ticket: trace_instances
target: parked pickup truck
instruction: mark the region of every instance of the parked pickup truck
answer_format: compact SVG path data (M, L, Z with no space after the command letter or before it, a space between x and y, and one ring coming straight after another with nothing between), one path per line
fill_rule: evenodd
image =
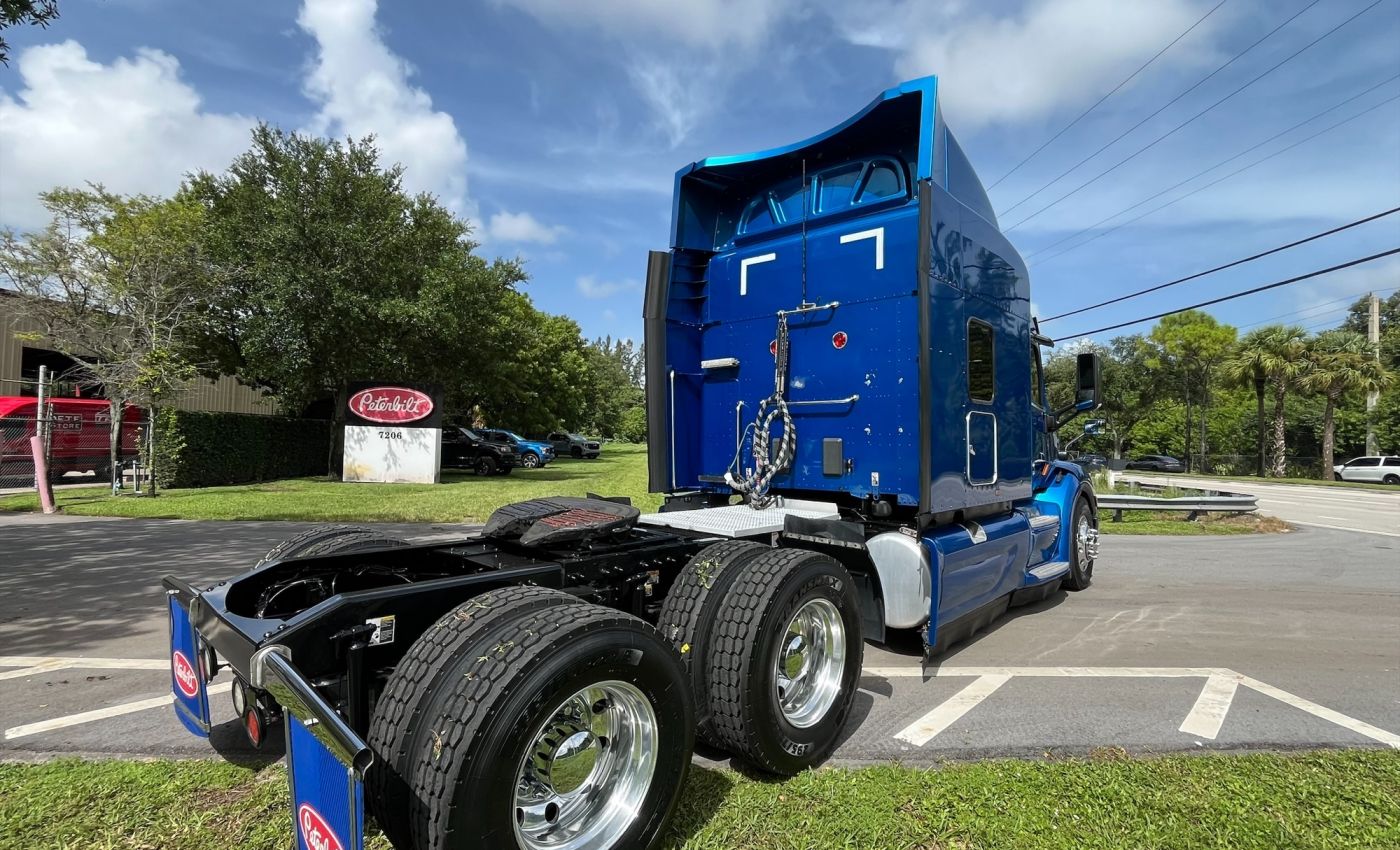
M574 458L596 459L602 451L600 442L575 433L558 431L550 433L546 439L553 447L556 455L562 456L567 455Z
M557 457L553 445L547 442L528 440L511 431L498 429L474 429L488 439L514 445L519 453L521 466L525 468L541 468Z
M111 408L107 400L58 397L46 402L51 414L49 449L49 469L51 478L59 478L69 472L95 472L98 478L110 477L109 449ZM32 471L32 456L29 440L36 432L37 398L26 396L0 397L0 467L9 477L10 471L21 467ZM119 454L123 459L138 454L138 440L144 417L140 408L128 407L124 411Z
M515 445L504 440L496 440L470 429L458 426L450 426L443 429L442 455L441 466L445 468L472 469L479 475L507 475L520 463L520 455Z

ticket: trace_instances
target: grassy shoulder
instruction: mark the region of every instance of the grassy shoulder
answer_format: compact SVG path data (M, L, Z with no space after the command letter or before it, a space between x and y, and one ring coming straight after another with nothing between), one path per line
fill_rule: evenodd
M995 761L920 769L896 766L816 770L785 781L756 780L725 770L693 769L663 848L670 850L804 850L810 848L1014 850L1114 850L1130 848L1375 848L1400 846L1400 752L1348 751L1293 755L1189 756L1027 762ZM291 844L291 820L284 773L279 766L258 771L214 761L89 762L65 760L41 764L0 764L0 850L56 850L75 847L180 850L214 847L281 850ZM366 850L390 850L382 836L373 835Z
M1235 515L1204 515L1193 521L1187 521L1187 512L1139 511L1124 511L1121 521L1114 522L1110 511L1100 513L1100 533L1108 535L1226 536L1268 533L1287 533L1293 528L1279 519L1255 514Z
M62 513L77 515L188 519L317 521L322 522L457 522L486 519L497 507L524 500L553 495L583 496L590 492L608 496L630 496L642 510L655 510L661 497L647 492L647 456L644 446L609 443L598 460L560 459L539 470L517 469L507 476L478 477L470 473L446 472L441 484L388 484L354 483L314 478L290 479L247 485L162 491L157 497L112 496L102 487L56 490L55 496ZM36 511L39 507L35 494L0 497L0 511Z

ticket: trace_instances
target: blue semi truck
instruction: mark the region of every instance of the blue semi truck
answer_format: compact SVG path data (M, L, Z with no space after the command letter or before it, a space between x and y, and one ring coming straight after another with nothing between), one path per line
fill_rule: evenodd
M942 120L934 77L893 87L839 127L780 149L695 162L677 173L670 249L649 257L645 305L650 486L665 496L660 511L644 514L622 498L547 498L507 506L492 514L479 537L417 545L353 525L316 528L278 545L248 572L204 588L167 576L175 714L196 735L210 734L209 681L228 675L239 722L255 747L284 726L298 849L353 850L362 846L367 816L401 849L638 850L656 843L679 795L697 737L766 772L785 776L822 762L835 748L857 690L864 641L918 632L930 656L971 635L1012 606L1090 585L1097 549L1096 496L1079 466L1054 461L1055 430L1099 402L1099 361L1080 355L1076 400L1061 411L1049 408L1024 262L1000 231L979 179Z

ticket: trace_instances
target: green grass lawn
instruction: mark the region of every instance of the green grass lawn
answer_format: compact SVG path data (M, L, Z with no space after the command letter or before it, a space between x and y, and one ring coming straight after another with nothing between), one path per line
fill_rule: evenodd
M693 769L663 848L670 850L991 850L1190 850L1197 847L1251 850L1400 847L1400 753L1383 750L1303 754L1201 755L1135 759L1122 757L1034 762L1002 760L919 769L894 766L816 770L785 781L752 779L728 770ZM283 850L291 845L291 821L284 773L279 766L257 771L213 761L91 762L64 760L40 764L0 764L0 850L155 850L227 849ZM373 836L367 850L389 850L382 836Z
M1102 534L1123 535L1161 535L1180 536L1239 535L1265 533L1283 533L1292 530L1288 524L1275 518L1250 514L1234 516L1202 514L1196 521L1186 521L1187 512L1139 511L1124 511L1122 522L1113 522L1111 511L1102 511L1100 515L1100 530Z
M585 496L589 491L608 496L630 496L642 510L656 510L661 496L647 493L646 449L638 445L606 444L599 460L560 459L537 470L518 469L508 476L478 477L470 473L445 472L442 485L353 483L313 478L291 479L237 486L164 490L155 498L110 495L104 487L55 490L56 501L65 514L186 519L424 522L482 521L501 505L538 497L556 495ZM36 495L0 497L0 510L31 511L39 509Z
M482 478L469 473L447 472L439 485L349 483L318 478L302 478L236 486L163 490L156 499L126 495L112 497L104 487L56 489L56 501L64 514L204 520L280 520L326 522L449 522L482 521L500 506L527 499L555 495L583 496L590 492L608 496L629 496L641 510L656 510L661 496L647 492L647 453L643 445L607 444L599 460L560 459L539 470L516 469L511 475ZM1105 534L1166 534L1175 535L1238 534L1283 530L1288 527L1255 517L1218 518L1189 523L1176 514L1129 512L1122 523L1109 522L1106 515L1100 525ZM37 495L25 494L0 498L0 511L38 511Z

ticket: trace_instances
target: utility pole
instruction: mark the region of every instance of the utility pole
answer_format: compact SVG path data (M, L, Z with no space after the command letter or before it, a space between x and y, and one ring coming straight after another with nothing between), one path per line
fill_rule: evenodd
M1368 338L1373 354L1378 364L1380 359L1380 297L1373 292L1370 296L1368 330ZM1379 399L1379 391L1372 391L1368 393L1366 405L1366 455L1377 455L1379 451L1375 429L1375 412Z

